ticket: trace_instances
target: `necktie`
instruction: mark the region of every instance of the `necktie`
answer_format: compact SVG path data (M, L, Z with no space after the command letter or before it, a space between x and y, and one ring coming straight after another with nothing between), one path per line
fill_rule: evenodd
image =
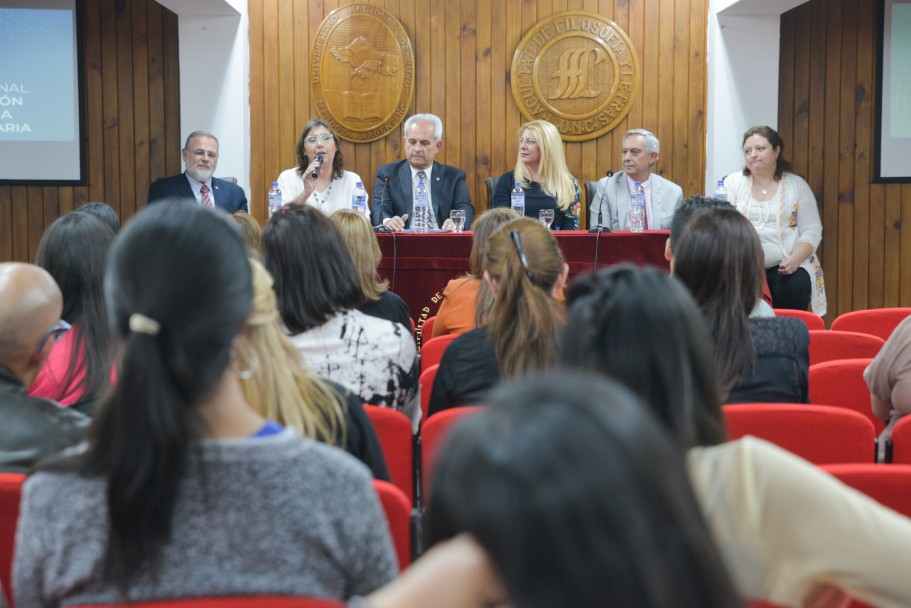
M430 184L428 180L426 172L420 169L415 176L414 188L416 189L419 181L423 181L426 189L428 202L428 214L429 224L428 228L432 229L436 229L437 227L436 215L433 210L430 192Z
M203 184L200 190L201 196L201 206L205 208L212 208L214 205L212 200L209 194L209 188L207 185Z

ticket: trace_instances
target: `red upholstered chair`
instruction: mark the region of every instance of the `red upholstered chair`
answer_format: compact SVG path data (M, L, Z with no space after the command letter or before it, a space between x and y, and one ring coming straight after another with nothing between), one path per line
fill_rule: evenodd
M428 415L430 399L435 378L440 365L437 364L425 369L421 374L419 381L421 393L421 399L422 421L426 420Z
M884 344L884 340L869 334L842 331L810 330L809 359L811 366L815 364L838 359L869 358L874 358Z
M722 407L729 440L737 439L747 435L752 435L775 444L815 464L856 463L872 463L875 455L875 431L872 423L864 415L842 408L820 405L772 403L768 404L746 404L726 405Z
M26 478L25 474L5 473L0 473L0 582L2 582L3 590L9 600L8 604L12 607L11 594L11 582L12 562L16 529L18 516L22 485Z
M882 504L906 516L911 518L911 465L853 464L834 464L821 467L826 471L836 477L844 483L866 494Z
M779 317L788 317L800 319L807 325L808 330L825 330L825 322L820 316L808 311L792 309L773 309L775 315Z
M856 411L870 419L879 434L885 427L885 423L874 415L872 411L870 393L866 383L863 378L863 372L873 359L865 358L863 359L844 359L828 361L809 366L809 396L811 404L842 407Z
M432 366L440 363L445 350L453 340L459 337L460 334L448 334L422 342L421 353L421 369L422 373Z
M893 429L889 441L890 446L887 448L887 452L891 453L891 462L897 464L911 464L911 416L907 416L898 421Z
M433 333L433 329L436 319L436 315L426 318L421 328L422 344L424 344L429 341L432 337Z
M410 503L414 504L414 478L413 433L412 424L408 417L398 411L378 406L364 404L364 410L374 426L390 475L392 483L402 491Z
M189 599L175 599L140 602L82 605L78 608L235 608L345 608L346 604L342 601L322 599L284 596L234 596L232 597L204 597Z
M411 560L411 504L405 494L397 487L390 483L374 479L373 484L378 495L386 517L397 556L400 570L407 568Z
M885 308L856 311L844 313L832 321L831 330L848 331L870 334L885 340L890 336L895 327L911 314L911 308Z
M423 480L423 496L426 504L430 491L429 481L431 477L435 460L440 446L452 428L465 418L476 414L483 410L482 406L464 406L441 411L428 418L422 428L421 437L421 453Z

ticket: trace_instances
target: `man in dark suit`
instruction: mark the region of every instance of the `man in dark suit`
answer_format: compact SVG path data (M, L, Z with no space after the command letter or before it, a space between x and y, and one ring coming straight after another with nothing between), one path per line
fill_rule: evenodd
M405 159L382 166L378 169L373 194L374 204L371 217L374 225L382 225L394 231L400 231L410 227L413 214L413 194L419 180L423 180L428 191L431 209L431 228L451 229L452 223L449 216L452 210L466 210L465 230L469 228L475 214L467 187L465 171L433 161L442 146L442 122L437 116L430 114L416 114L407 119L404 126L404 139Z
M187 171L182 174L160 179L150 184L148 194L148 204L170 198L189 199L204 207L218 208L232 214L238 210L248 212L248 204L244 190L235 184L213 177L218 162L218 142L213 134L202 131L195 131L188 136L182 155Z

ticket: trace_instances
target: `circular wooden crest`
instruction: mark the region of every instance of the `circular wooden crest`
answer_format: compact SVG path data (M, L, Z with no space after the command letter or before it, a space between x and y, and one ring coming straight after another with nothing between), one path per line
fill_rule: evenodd
M641 73L635 49L624 31L614 22L595 14L584 12L562 12L535 25L521 40L514 54L511 70L511 85L514 98L524 116L530 120L543 119L553 123L566 141L583 141L595 138L613 129L629 112L637 96L641 80Z
M405 117L414 92L415 72L414 52L410 39L400 22L382 7L364 4L351 4L331 12L320 25L313 48L310 67L311 97L315 102L318 115L329 123L340 138L354 142L368 142L380 139L399 126Z

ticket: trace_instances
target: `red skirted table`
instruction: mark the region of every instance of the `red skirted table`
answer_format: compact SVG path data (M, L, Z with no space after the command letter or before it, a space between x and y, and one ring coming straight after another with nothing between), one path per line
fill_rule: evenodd
M405 300L418 328L427 318L436 314L442 293L449 280L462 275L467 271L473 233L465 232L460 234L444 233L419 234L407 233L376 234L383 256L379 269L382 277L389 280L391 289ZM656 230L637 233L622 231L598 235L582 231L558 231L554 232L569 267L569 280L582 273L623 262L670 268L663 254L668 231Z

